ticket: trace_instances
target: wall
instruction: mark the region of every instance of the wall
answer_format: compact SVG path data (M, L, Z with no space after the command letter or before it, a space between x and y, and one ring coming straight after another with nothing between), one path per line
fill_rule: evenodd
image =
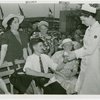
M49 8L52 10L53 14L55 17L55 18L59 18L60 12L60 5L58 4L53 5L55 4L19 4L22 9L24 13L27 18L30 17L48 17L49 12ZM4 14L4 17L11 13L18 14L19 13L19 9L18 4L8 4L4 3L6 4L1 4L2 9ZM55 10L55 15L54 13Z

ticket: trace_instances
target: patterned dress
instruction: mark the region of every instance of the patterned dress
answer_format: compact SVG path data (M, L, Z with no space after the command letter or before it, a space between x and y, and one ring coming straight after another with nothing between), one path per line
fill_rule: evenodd
M74 61L67 62L64 66L64 68L55 74L55 78L61 85L65 90L66 88L67 94L70 94L75 93L75 89L77 78L75 75L76 75L78 71L79 61L77 60L72 60ZM52 57L53 61L58 64L62 63L63 62L63 58L64 50L63 50L56 52Z

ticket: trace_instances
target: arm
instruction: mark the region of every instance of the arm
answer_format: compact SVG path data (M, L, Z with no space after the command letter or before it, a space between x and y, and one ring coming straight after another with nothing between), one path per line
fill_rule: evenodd
M38 72L30 69L31 68L26 68L25 70L26 74L34 76L45 77L45 78L49 78L53 77L53 74L47 73Z
M1 47L0 60L0 67L4 61L6 54L9 42L9 34L7 33L3 33L2 38L1 44L2 42Z
M20 33L21 34L23 38L21 38L23 45L22 44L23 48L23 56L24 60L26 60L28 56L28 42L29 42L27 33L22 33L24 32Z
M25 48L23 48L23 56L24 60L26 60L28 56L27 49Z
M35 63L36 61L34 57L34 59L29 56L27 59L24 67L23 70L24 72L25 70L26 74L36 76L38 76L50 78L52 75L53 74L50 74L39 72L36 70L35 69L36 64Z
M100 34L99 36L100 32L100 29L97 29L93 35L92 34L91 38L88 39L90 40L86 40L89 42L88 45L86 45L83 47L79 49L74 51L74 52L76 56L76 58L82 58L82 57L90 55L94 53L96 49L99 45L100 41Z
M6 55L8 45L7 44L3 44L1 47L1 52L0 63L0 67L4 61L4 59Z

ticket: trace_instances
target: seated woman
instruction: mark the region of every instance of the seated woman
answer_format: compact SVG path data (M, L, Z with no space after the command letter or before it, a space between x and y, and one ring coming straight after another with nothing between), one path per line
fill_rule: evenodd
M62 66L58 68L57 69L55 73L55 77L51 79L54 80L54 78L61 84L64 89L66 89L67 93L67 94L71 94L75 93L75 89L74 91L75 87L75 86L77 79L77 77L75 75L77 74L78 70L79 61L77 60L73 60L69 62L67 60L68 53L69 55L73 47L73 43L71 39L65 39L61 42L63 43L60 45L63 49L63 50L56 52L52 57L53 61L58 64L62 63L63 61L64 65L62 68Z

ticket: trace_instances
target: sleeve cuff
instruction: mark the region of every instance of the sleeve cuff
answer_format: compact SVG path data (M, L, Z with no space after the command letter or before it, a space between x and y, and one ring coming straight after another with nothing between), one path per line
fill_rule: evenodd
M77 59L80 58L82 58L83 54L83 48L81 48L79 49L74 51Z

